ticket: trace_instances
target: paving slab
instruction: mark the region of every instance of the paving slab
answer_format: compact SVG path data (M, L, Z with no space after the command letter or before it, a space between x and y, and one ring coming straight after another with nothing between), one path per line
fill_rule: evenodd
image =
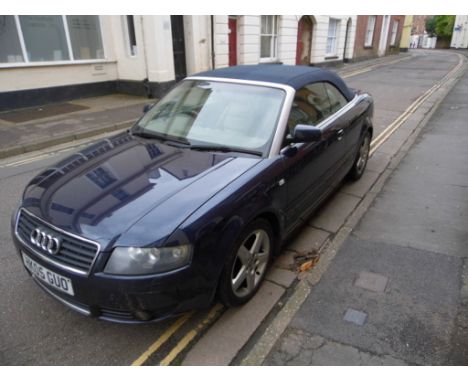
M330 236L330 233L321 229L316 228L308 226L305 226L298 235L290 243L286 244L286 249L294 252L297 254L304 255L316 253Z
M297 278L297 274L294 272L276 267L271 267L267 274L266 273L265 279L267 280L275 283L288 289Z
M185 365L204 365L208 366L220 365L229 365L239 351L245 344L266 316L284 293L285 289L266 280L252 300L242 307L229 309L210 329L208 333L190 350L182 364Z
M374 171L380 173L381 173L385 170L389 163L391 159L391 155L380 152L375 152L369 159L366 167L366 171Z
M355 196L360 198L364 197L380 175L377 171L373 171L367 168L362 177L358 181L352 182L347 182L340 190L341 192Z
M310 225L317 228L322 229L329 232L336 233L346 220L350 214L356 207L360 200L360 198L340 192L332 197L318 212L309 222Z
M295 256L298 254L294 251L286 250L283 250L280 255L274 260L273 267L275 267L288 270L295 270L296 268Z
M360 271L359 276L354 285L370 291L380 293L384 292L388 282L388 277L383 275L365 271Z

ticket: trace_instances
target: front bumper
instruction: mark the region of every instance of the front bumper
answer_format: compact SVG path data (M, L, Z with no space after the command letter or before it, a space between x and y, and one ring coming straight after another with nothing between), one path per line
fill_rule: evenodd
M40 287L55 299L78 313L107 321L121 323L143 323L157 321L194 309L200 309L209 306L214 298L215 286L212 281L204 277L196 270L196 266L190 266L179 270L164 274L144 276L121 276L109 275L92 269L88 275L82 275L71 272L44 261L14 236L14 241L22 262L21 251L33 260L51 271L68 278L72 281L75 296L71 296L52 287L32 275L33 278ZM98 264L109 255L105 253L101 253L97 262ZM30 271L25 267L26 271L31 275Z

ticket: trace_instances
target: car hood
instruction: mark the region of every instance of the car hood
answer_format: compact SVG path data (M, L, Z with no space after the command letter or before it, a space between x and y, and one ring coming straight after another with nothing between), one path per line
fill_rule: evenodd
M144 246L153 245L169 235L194 211L228 184L259 162L260 158L238 157L223 153L204 152L170 146L154 141L143 140L128 133L124 133L99 142L69 157L44 171L33 179L26 188L23 198L23 206L40 218L62 229L99 242L103 248L113 242ZM152 213L149 225L148 215ZM145 223L136 225L141 220Z

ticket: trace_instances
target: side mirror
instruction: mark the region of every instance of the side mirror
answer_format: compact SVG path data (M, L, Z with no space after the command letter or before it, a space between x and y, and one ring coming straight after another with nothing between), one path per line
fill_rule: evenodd
M155 104L156 103L151 103L149 104L145 104L143 107L143 113L147 113Z
M293 136L292 134L291 141L294 142L319 142L322 138L322 133L321 129L315 126L311 125L306 125L298 124L294 129Z

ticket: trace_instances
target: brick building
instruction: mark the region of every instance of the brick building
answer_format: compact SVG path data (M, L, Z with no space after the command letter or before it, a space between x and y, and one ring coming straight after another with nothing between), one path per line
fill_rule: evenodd
M425 24L427 19L432 17L434 16L424 15L414 15L413 18L413 23L411 33L413 35L424 35L426 30Z
M366 15L357 17L355 44L354 55L354 60L357 61L398 53L400 49L400 44L405 16L401 15Z

